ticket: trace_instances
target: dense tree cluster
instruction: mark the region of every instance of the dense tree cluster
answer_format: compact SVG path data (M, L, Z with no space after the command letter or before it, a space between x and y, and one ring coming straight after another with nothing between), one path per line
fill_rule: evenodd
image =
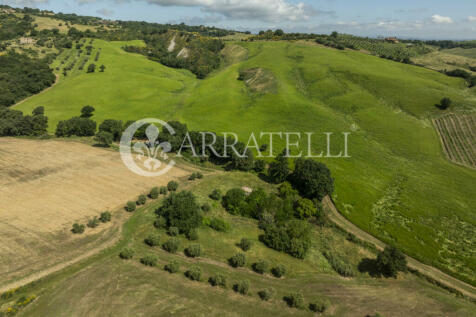
M7 108L0 108L0 136L39 136L47 133L48 123L48 118L44 114L44 107L38 107L34 109L32 115L25 115L20 111Z
M18 37L23 36L33 30L33 24L32 26L33 18L29 15L24 15L22 18L12 13L0 13L0 41L10 40Z
M10 50L8 54L0 56L0 108L3 106L9 106L28 96L35 94L52 85L55 81L55 77L46 60L36 60L24 55L18 54Z

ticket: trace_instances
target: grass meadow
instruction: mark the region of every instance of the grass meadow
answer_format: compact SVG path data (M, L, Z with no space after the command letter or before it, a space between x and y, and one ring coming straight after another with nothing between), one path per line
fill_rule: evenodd
M267 248L258 241L259 231L255 220L231 216L217 203L207 197L215 187L225 191L231 188L245 186L262 187L268 191L275 189L253 175L244 173L206 173L203 180L181 182L179 189L192 190L201 203L208 202L213 208L203 216L223 218L231 224L231 231L221 234L205 227L199 228L199 240L192 242L181 238L181 246L176 254L167 253L159 247L149 247L143 242L147 235L159 233L161 243L169 238L163 230L158 230L153 226L154 212L161 202L157 201L138 209L123 226L121 241L115 246L81 263L73 265L18 292L15 297L34 294L39 297L21 312L18 316L129 316L133 315L154 316L202 316L311 316L316 315L307 309L289 308L282 298L293 291L302 291L306 303L318 299L330 299L331 305L324 315L333 316L362 316L378 312L386 316L472 316L473 303L459 298L411 274L403 274L397 279L376 279L358 271L356 267L362 259L375 256L372 252L347 240L342 232L331 228L314 228L312 247L306 260L299 260L285 254ZM335 273L322 255L325 250L331 250L354 267L356 277L344 278ZM227 258L241 251L236 245L242 237L248 237L254 242L252 248L246 253L247 264L244 268L234 269L227 264ZM283 278L276 278L268 273L261 275L250 270L251 263L263 258L272 266L283 263L289 271ZM201 257L192 259L184 256L183 247L200 242L203 252ZM227 279L227 288L211 287L207 282L208 276L221 272ZM201 282L189 281L183 273L193 265L199 265L203 272ZM250 292L245 296L235 293L231 288L232 284L245 279L250 280ZM276 295L268 302L261 301L256 293L265 288L275 288ZM139 263L139 259L150 254L158 258L157 267L148 267ZM179 273L171 274L163 270L163 266L174 260L180 263ZM122 261L117 255L125 247L135 249L134 258Z
M239 51L246 59L228 58L234 62L214 72L206 80L198 80L188 71L169 68L148 60L143 56L126 53L120 48L127 43L94 40L90 63L94 58L96 49L101 51L96 65L106 65L106 72L86 73L75 68L52 89L29 99L15 108L27 112L40 105L44 106L50 121L50 132L54 132L57 122L78 115L84 104L96 107L94 118L99 122L108 118L132 120L150 117L186 122L190 129L235 132L246 142L251 132L280 131L314 132L317 136L312 146L313 154L325 150L324 132L334 132L333 154L342 149L342 132L351 132L349 143L350 158L319 159L329 166L335 179L334 201L345 216L360 227L388 243L395 244L410 255L475 285L476 260L474 256L476 221L474 214L476 207L476 172L453 164L446 159L431 120L445 113L434 106L445 96L453 99L453 112L474 111L476 104L476 91L467 89L465 82L421 67L407 65L352 51L339 51L305 43L273 42L227 43L227 45L238 45L247 50L247 54L242 54L242 50L229 50L230 54ZM277 88L275 92L266 94L254 93L239 79L239 71L251 68L262 68L270 72ZM61 68L78 55L75 49L62 53L52 66ZM284 140L277 140L274 144L276 151L284 146ZM126 44L141 45L138 41Z

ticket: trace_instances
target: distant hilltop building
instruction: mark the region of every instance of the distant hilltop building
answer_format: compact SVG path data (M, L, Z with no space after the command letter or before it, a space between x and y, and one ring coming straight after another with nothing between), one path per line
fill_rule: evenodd
M395 37L388 37L384 39L386 40L384 41L395 43L399 43L399 40Z

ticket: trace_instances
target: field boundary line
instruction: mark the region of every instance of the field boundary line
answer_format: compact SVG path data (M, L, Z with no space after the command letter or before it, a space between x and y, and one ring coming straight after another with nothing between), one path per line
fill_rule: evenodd
M469 297L472 301L476 301L476 287L473 286L449 275L432 266L423 263L405 254L407 260L407 264L409 268L428 278L437 282L446 288L455 290L465 296ZM329 211L328 215L331 221L336 224L344 230L353 234L359 238L372 244L379 250L383 250L387 245L387 244L361 229L344 217L338 210L330 197L326 196L322 201L324 206Z

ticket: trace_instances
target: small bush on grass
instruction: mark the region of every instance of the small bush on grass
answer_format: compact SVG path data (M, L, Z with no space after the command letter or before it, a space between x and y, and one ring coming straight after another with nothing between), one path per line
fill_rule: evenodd
M275 277L280 278L286 274L286 267L282 265L278 265L278 266L272 268L271 271L271 272Z
M251 249L252 244L251 240L250 240L246 238L242 238L239 244L239 246L242 250L246 252L247 251Z
M194 281L200 281L202 275L202 271L200 267L198 266L191 266L190 269L185 272L185 276Z
M152 247L157 246L160 244L160 236L156 234L155 234L147 237L144 241L146 244Z
M108 211L104 211L106 212L101 213L99 219L101 222L105 223L111 221L112 216L110 212Z
M210 195L208 196L212 199L218 201L221 199L222 195L220 190L218 189L214 189Z
M203 174L199 172L195 172L191 174L189 178L189 180L193 181L193 180L197 179L201 179L203 178Z
M321 313L325 312L325 311L330 305L329 299L328 301L327 299L325 300L320 299L309 303L309 309L314 312Z
M176 181L170 181L167 186L168 191L173 192L174 192L178 189L179 185Z
M170 227L168 230L168 234L173 237L178 236L179 234L179 229L176 227Z
M155 188L152 188L149 194L149 197L152 199L157 199L159 196L159 188L157 187L153 187Z
M261 300L266 301L270 300L275 294L276 293L274 289L272 288L267 288L258 292L258 294Z
M71 233L78 234L82 234L84 232L85 228L86 227L82 224L74 223L71 230L73 232Z
M193 258L198 257L201 255L201 248L200 244L193 244L195 245L191 245L184 250L186 256L191 257Z
M176 238L171 238L162 245L163 249L168 252L171 253L176 253L180 245L180 240Z
M145 204L147 199L146 195L141 195L138 197L137 204L138 205L143 205Z
M234 291L243 295L244 295L248 294L249 290L250 282L247 280L243 280L238 282L233 285L233 289Z
M161 188L160 186L159 193L159 194L164 195L166 195L168 190L166 186L162 186Z
M88 220L87 225L90 228L95 228L99 226L99 219L96 217L93 218Z
M284 299L287 303L289 307L299 308L303 308L304 302L304 297L302 293L300 292L294 292L296 293L292 293L287 296L284 297Z
M148 255L140 259L140 262L145 265L148 266L155 267L157 264L157 258L156 256Z
M196 229L190 229L186 234L186 238L191 241L195 241L199 239L198 234Z
M180 266L179 262L175 261L172 261L164 266L164 270L167 271L172 274L178 272L180 268Z
M255 272L259 274L263 274L267 272L268 268L268 264L266 261L262 260L259 261L253 264L252 267Z
M134 250L133 250L130 248L125 248L119 253L119 257L122 259L131 259L134 255Z
M244 254L240 253L239 253L237 254L236 254L232 257L229 260L229 264L234 267L236 268L239 267L244 267L246 264L246 258Z
M166 228L167 222L165 217L161 216L154 221L154 227L156 227L158 229L162 229Z
M230 229L230 225L225 221L223 219L217 218L212 218L210 221L210 222L209 226L213 229L220 232L226 232Z
M135 211L136 209L136 202L130 201L128 202L127 203L126 208L125 206L126 211L131 212Z
M209 281L210 285L214 286L218 286L224 288L228 287L227 286L227 283L226 278L224 275L217 273L210 277L208 281Z
M208 212L211 210L211 206L207 203L203 204L201 208L203 210L201 211Z

